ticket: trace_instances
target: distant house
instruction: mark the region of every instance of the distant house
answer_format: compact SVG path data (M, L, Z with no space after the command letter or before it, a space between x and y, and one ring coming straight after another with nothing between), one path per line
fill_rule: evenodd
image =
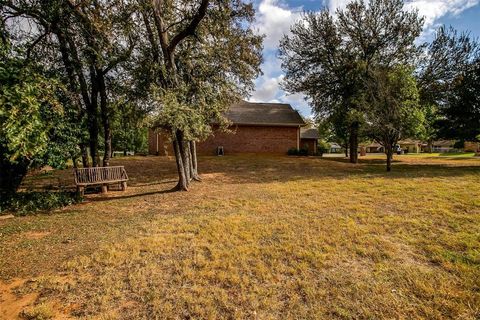
M219 130L214 130L213 134L204 141L197 143L197 150L198 154L209 155L215 155L220 148L227 154L252 153L286 154L289 148L300 148L300 128L306 125L298 111L294 110L290 104L272 103L256 103L243 101L232 105L224 116L231 121L231 125L228 132L224 132ZM149 130L149 153L155 155L172 155L173 151L168 135L163 130L152 130Z
M464 151L467 152L480 152L480 142L466 141L465 140L464 147Z
M383 153L384 151L383 146L376 142L373 142L367 145L363 146L360 147L364 147L366 153Z
M401 140L397 143L400 147L403 150L407 153L419 153L422 151L422 147L423 145L422 141L418 140L408 139L404 139L406 140Z
M319 133L317 128L311 128L309 129L305 128L301 128L300 131L300 148L307 149L309 155L313 155L317 154L318 145Z
M343 151L343 149L338 143L334 142L329 142L330 148L329 152L332 153L339 153Z
M437 140L439 141L434 141L432 145L432 152L436 152L443 153L450 152L454 151L455 147L454 149L455 141L453 140Z

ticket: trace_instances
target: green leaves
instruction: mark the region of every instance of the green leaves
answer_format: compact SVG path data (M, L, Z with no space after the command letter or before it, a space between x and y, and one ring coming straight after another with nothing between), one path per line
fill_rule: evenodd
M64 163L73 147L65 148L60 152L51 152L60 135L68 135L64 139L76 144L74 125L66 123L68 120L64 112L64 108L60 100L63 90L61 85L55 78L45 77L36 66L27 64L21 59L12 55L4 58L0 63L0 142L2 151L1 158L5 161L15 163L26 159L40 165L43 164L60 165ZM50 161L49 155L58 157L55 161Z

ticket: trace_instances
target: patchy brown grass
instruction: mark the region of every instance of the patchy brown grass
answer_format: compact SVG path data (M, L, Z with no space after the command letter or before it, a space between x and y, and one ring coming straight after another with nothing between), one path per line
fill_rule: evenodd
M168 191L176 184L174 160L157 157L118 159L114 163L125 165L131 181L126 193L112 191L107 195L89 194L85 202L52 213L0 221L0 276L4 280L0 309L11 311L16 299L33 298L28 307L17 308L13 312L33 317L117 319L213 319L217 318L248 319L388 318L475 319L480 317L480 160L472 158L397 156L392 173L386 174L382 158L368 157L358 165L351 165L342 159L251 156L207 157L199 159L204 182L195 184L189 193L172 193ZM30 176L24 188L51 188L56 185L71 186L73 182L70 170Z

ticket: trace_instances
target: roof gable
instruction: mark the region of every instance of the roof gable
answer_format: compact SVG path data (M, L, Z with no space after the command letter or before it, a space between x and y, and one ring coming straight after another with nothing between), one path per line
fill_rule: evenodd
M308 128L301 128L300 133L300 138L305 139L318 139L320 138L319 134L318 129L314 128L306 129Z
M272 103L258 103L242 101L231 105L225 114L226 118L230 120L233 124L240 125L253 125L276 126L303 126L305 123L299 113L292 108L290 104Z

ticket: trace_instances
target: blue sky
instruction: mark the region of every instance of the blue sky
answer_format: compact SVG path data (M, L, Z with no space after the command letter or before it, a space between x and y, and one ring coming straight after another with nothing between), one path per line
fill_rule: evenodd
M278 42L282 35L289 32L290 27L300 16L303 10L317 11L324 7L333 10L344 7L349 0L258 0L254 1L256 9L257 20L255 26L259 32L266 35L263 54L264 60L262 68L264 74L256 79L256 88L249 101L266 102L280 102L289 103L305 116L311 116L310 108L301 94L288 94L279 88L283 77L283 73L280 66L280 62L277 58ZM435 29L442 24L451 25L455 28L462 31L470 31L473 36L480 37L480 0L413 0L405 2L405 8L418 8L420 15L425 16L425 24L422 38L426 41L431 40Z

